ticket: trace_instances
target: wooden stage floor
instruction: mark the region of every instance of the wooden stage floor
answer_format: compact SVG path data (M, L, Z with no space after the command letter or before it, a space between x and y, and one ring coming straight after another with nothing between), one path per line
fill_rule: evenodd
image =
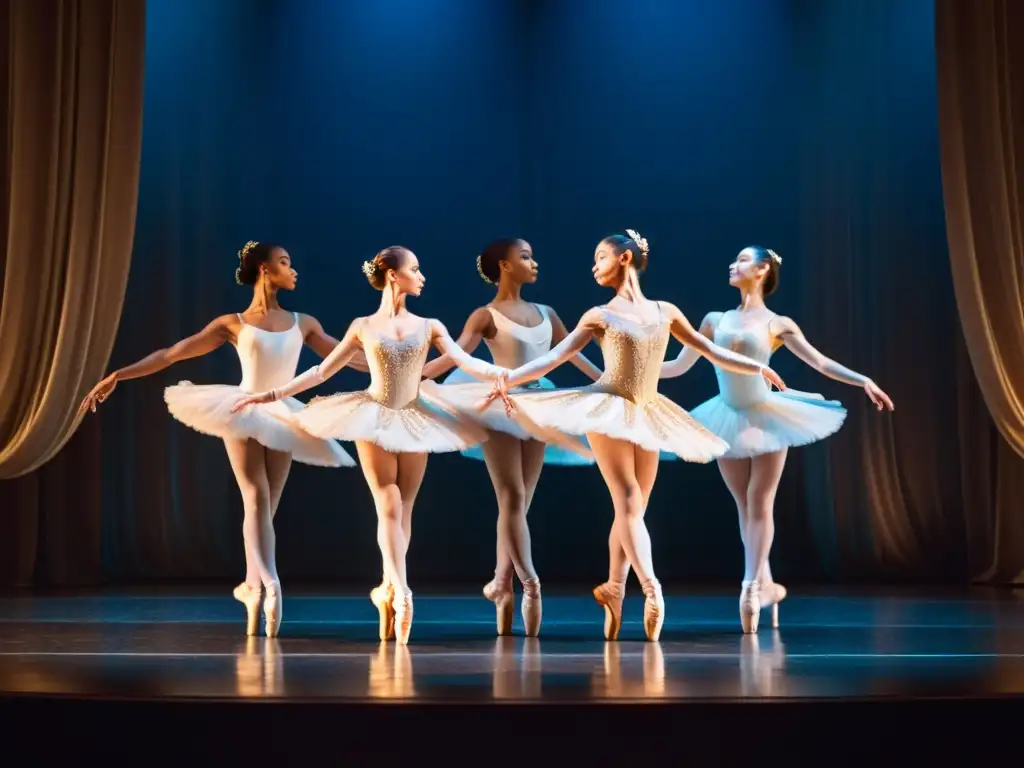
M756 636L739 632L736 594L669 594L666 626L660 643L643 641L639 590L627 600L620 642L603 641L601 609L585 594L546 594L541 638L524 638L518 615L514 637L495 638L493 606L477 595L416 594L413 634L408 648L377 642L375 611L366 596L303 591L285 592L284 621L279 639L244 637L243 609L222 586L216 591L191 589L0 598L0 700L7 746L27 758L80 741L80 731L113 723L133 737L170 741L185 754L206 755L222 747L229 759L246 754L235 728L276 731L275 747L258 739L250 745L256 755L295 755L323 741L337 755L385 749L374 765L407 750L421 756L476 744L490 755L496 733L508 741L508 757L533 735L579 754L678 752L678 739L685 739L687 763L722 752L725 763L739 757L736 744L753 738L752 755L827 755L836 738L847 739L840 758L888 739L904 743L919 760L931 748L947 758L982 735L961 723L966 712L981 715L988 748L1019 732L1024 696L1024 601L1020 592L994 591L865 593L793 589L781 608L781 627L772 630L767 611ZM93 745L100 755L128 757L130 745L109 740ZM39 722L58 739L40 743L27 734ZM1004 718L1015 725L995 734Z

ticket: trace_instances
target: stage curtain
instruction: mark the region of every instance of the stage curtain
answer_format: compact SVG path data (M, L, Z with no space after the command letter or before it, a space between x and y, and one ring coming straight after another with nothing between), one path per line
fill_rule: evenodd
M995 507L993 560L982 578L993 581L1024 581L1024 509L1020 502L1024 482L1024 410L1024 47L1024 5L1016 0L937 0L935 7L939 121L946 224L954 287L963 331L972 366L989 412L1003 440L992 451L993 470L999 477L990 501Z
M0 5L0 22L8 53L2 57L6 140L2 172L5 177L2 224L5 243L0 264L3 280L0 308L0 474L4 514L20 517L4 524L9 537L0 550L5 570L36 569L41 557L35 545L46 537L48 547L74 548L78 526L42 520L44 506L62 516L84 517L89 495L88 468L98 466L98 430L83 429L60 458L61 467L47 477L37 470L62 450L77 428L76 410L82 396L104 373L115 339L127 281L134 232L140 166L145 24L145 0L13 0ZM21 573L13 580L24 583L31 574ZM59 563L63 555L53 552L48 560Z

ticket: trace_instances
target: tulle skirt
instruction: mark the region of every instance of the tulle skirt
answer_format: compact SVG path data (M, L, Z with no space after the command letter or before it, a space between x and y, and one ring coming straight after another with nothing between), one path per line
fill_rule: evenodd
M778 451L786 448L806 445L823 439L838 431L846 418L846 409L838 401L827 401L819 394L787 390L783 392L770 392L764 400L750 407L736 408L726 403L719 394L692 410L692 416L708 429L728 443L730 447L722 458L747 458Z
M491 382L478 380L456 368L441 385L429 381L421 383L421 391L426 391L474 420L490 431L504 433L521 440L536 439L536 434L529 431L515 420L508 417L501 399L494 400L483 413L476 412L476 405L487 396L493 386ZM585 466L594 464L585 438L574 438L579 444L579 450L570 450L557 443L546 443L544 455L544 465ZM550 380L543 378L514 391L553 390L557 388ZM482 461L484 457L482 447L478 444L460 452L464 457Z
M380 403L367 390L315 398L302 410L290 416L291 423L314 437L373 443L392 453L435 453L458 452L485 441L488 435L483 428L441 400L421 391L417 398L403 407L395 409Z
M729 447L727 443L703 427L683 409L659 393L646 402L635 403L613 392L607 391L598 383L586 387L522 392L511 396L517 407L516 418L528 431L571 438L595 433L630 442L650 451L670 453L688 462L707 463L724 454ZM574 451L576 442L564 438L560 445Z
M332 467L354 467L356 462L337 441L317 438L292 426L288 420L293 414L302 410L305 405L292 397L269 403L250 406L235 414L230 411L241 399L250 394L237 386L225 385L197 385L184 381L165 389L164 398L170 413L176 420L201 433L225 439L251 439L272 450L291 453L294 461L315 466Z

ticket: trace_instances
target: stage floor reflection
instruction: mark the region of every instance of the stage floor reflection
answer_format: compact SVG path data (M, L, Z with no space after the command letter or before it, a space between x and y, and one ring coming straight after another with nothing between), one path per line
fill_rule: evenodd
M998 697L1024 695L1024 603L1012 592L965 593L957 596L794 594L781 606L781 629L771 629L765 611L760 632L746 637L739 632L735 595L668 596L666 626L660 643L643 642L640 597L628 599L620 642L608 643L602 639L602 612L588 597L545 596L542 637L524 638L518 616L514 637L494 638L493 607L479 596L416 596L413 636L408 648L376 641L376 614L366 597L286 593L283 625L280 638L244 637L243 608L222 591L216 593L0 598L0 695L34 694L136 698L274 698L299 701L550 702L670 701L747 698Z

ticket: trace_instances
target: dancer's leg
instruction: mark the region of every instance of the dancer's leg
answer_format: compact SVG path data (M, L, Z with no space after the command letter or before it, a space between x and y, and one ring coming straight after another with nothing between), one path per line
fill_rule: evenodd
M660 586L655 575L649 534L644 521L645 494L637 476L637 456L649 476L650 470L648 464L651 459L643 454L650 453L629 442L594 433L587 435L599 468L605 480L612 498L615 516L613 524L628 560L636 572L645 592L645 631L649 639L657 641L664 619L664 605Z
M275 539L271 516L271 504L264 446L252 440L224 440L229 460L242 496L244 513L243 524L243 539L249 556L253 561L258 578L257 585L261 582L264 586L278 581L275 558Z
M784 469L787 453L785 449L780 451L755 457L752 461L751 474L747 492L748 526L745 535L745 579L771 582L767 577L767 563L774 536L774 503L782 473Z
M529 531L526 520L527 488L524 463L524 442L510 435L492 431L489 438L482 446L486 465L494 488L498 505L497 550L500 559L495 574L495 584L500 588L511 587L511 573L503 567L503 560L506 556L522 582L537 577L532 561ZM536 485L536 475L531 479L534 489Z

